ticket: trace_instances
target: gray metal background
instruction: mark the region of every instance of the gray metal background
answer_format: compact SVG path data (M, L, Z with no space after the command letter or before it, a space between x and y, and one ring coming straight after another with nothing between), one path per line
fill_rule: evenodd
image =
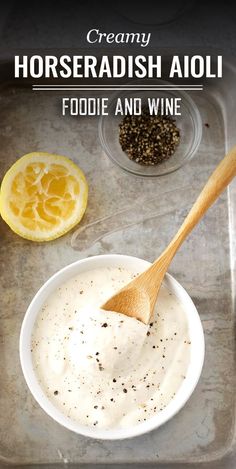
M1 373L0 458L2 465L13 464L19 467L44 465L75 464L79 467L127 467L176 467L234 468L235 433L235 319L233 306L235 262L235 219L236 187L234 183L209 212L184 245L172 264L170 271L188 291L198 308L204 327L206 343L206 359L202 376L195 392L183 410L171 421L158 430L138 438L115 442L105 442L87 439L65 430L46 416L31 396L24 381L19 364L18 345L20 327L27 305L41 284L55 271L74 260L90 255L114 252L129 254L152 260L161 252L183 219L210 172L234 141L235 127L235 102L231 99L236 77L234 67L225 68L224 80L206 84L204 93L191 93L201 112L203 123L203 137L198 153L190 163L173 174L152 180L145 180L128 175L112 165L100 148L97 132L97 119L61 118L59 105L60 99L56 94L34 93L28 88L4 86L0 94L0 174L3 175L11 163L26 152L39 150L65 154L75 160L85 172L90 186L89 206L81 225L81 237L77 238L77 250L71 248L71 233L49 244L33 244L14 235L1 220L0 225L0 261L1 265L0 282L1 316L0 369ZM149 213L136 223L128 224L129 213L138 215L138 204L148 204ZM117 215L116 223L121 227L110 232L110 219L123 209L125 216ZM7 78L8 67L2 64L2 77Z

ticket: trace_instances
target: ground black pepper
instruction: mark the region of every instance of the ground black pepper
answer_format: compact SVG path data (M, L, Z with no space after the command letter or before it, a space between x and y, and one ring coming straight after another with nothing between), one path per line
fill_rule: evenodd
M168 159L172 156L180 142L180 132L175 123L175 120L170 116L154 115L150 115L148 107L142 107L142 114L137 116L125 116L119 126L119 141L123 151L127 154L130 159L142 165L154 165L159 164Z

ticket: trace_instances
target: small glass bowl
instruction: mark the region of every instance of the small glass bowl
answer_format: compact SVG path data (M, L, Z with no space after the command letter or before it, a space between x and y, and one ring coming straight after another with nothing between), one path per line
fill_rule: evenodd
M124 170L137 176L150 177L155 177L165 175L178 169L187 162L192 159L198 148L201 141L202 133L202 120L198 108L190 96L185 92L172 90L171 87L166 91L156 90L152 91L146 90L121 90L115 93L110 97L108 107L108 116L100 116L99 125L99 136L102 147L105 152L114 163ZM173 116L180 133L180 142L174 154L167 160L159 164L146 166L129 159L128 155L123 151L119 142L119 124L122 120L124 116L114 115L116 104L118 98L142 98L142 105L145 105L147 98L176 98L181 98L180 106L181 116ZM160 85L166 85L167 82L161 81L154 83Z

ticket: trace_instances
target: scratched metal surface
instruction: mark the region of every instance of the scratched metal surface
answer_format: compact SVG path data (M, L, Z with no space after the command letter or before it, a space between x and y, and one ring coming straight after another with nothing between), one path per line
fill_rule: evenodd
M187 290L195 302L202 320L206 339L206 359L201 379L192 397L182 411L163 427L144 436L129 440L113 442L91 440L72 433L61 427L47 416L33 399L24 381L20 367L18 351L19 331L25 311L32 297L44 281L58 269L77 259L96 254L111 253L125 253L153 260L168 242L183 219L211 170L222 157L227 146L231 146L235 124L231 114L234 104L227 91L234 88L235 71L229 68L224 83L206 86L204 93L192 93L201 113L203 122L210 126L203 125L203 137L198 153L190 163L175 173L153 180L144 180L127 175L113 165L102 151L98 139L96 118L60 118L60 96L55 94L33 93L30 89L10 86L3 87L0 93L0 178L15 160L25 153L37 150L61 153L69 156L80 165L86 174L90 186L89 205L79 231L47 244L34 244L15 236L1 220L0 225L0 296L1 312L0 331L1 335L0 354L1 385L0 390L0 465L12 464L18 467L51 464L57 467L61 463L77 463L78 467L88 464L100 467L104 464L139 467L144 465L162 467L189 464L193 467L231 468L235 444L235 356L233 295L235 247L234 243L236 190L234 185L225 193L192 234L172 263L170 271Z

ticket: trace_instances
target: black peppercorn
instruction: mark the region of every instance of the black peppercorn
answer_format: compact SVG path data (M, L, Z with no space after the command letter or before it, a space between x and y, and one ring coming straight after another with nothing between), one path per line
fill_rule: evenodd
M142 114L137 116L125 116L119 126L119 141L123 151L127 154L130 159L141 165L156 165L168 159L172 156L180 142L180 132L175 123L174 119L170 116L154 115L150 115L148 107L142 107Z

